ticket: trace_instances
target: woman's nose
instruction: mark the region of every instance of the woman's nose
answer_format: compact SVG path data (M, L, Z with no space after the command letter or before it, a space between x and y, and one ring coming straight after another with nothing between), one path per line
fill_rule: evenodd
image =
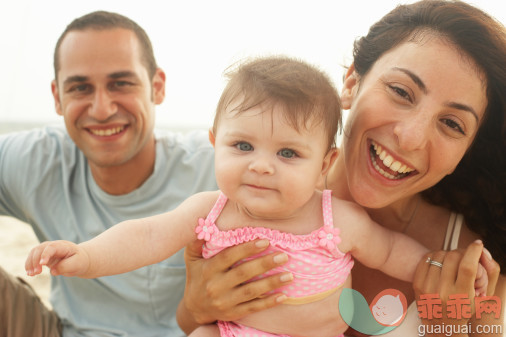
M424 147L430 139L431 133L431 128L435 127L430 116L421 113L418 113L407 116L396 124L393 131L398 141L399 147L407 151L411 151L420 149Z

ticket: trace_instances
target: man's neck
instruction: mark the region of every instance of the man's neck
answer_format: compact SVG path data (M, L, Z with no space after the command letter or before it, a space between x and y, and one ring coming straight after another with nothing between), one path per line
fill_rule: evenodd
M142 151L135 157L123 164L114 166L102 167L89 163L91 172L95 181L100 188L107 193L113 195L121 195L129 193L140 187L154 172L156 153L156 148L155 143Z

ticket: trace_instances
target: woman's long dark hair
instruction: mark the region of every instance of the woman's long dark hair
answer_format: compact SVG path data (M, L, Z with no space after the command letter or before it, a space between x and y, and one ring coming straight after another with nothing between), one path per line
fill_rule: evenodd
M398 6L370 28L368 34L354 42L354 68L361 77L365 76L379 57L389 50L419 33L432 32L446 39L464 54L472 59L486 78L488 104L486 109L484 118L473 143L453 173L447 176L434 186L422 193L425 199L432 203L446 207L464 215L468 226L482 238L486 247L501 266L502 272L506 272L506 158L506 120L506 31L503 25L479 9L460 1L423 0L413 4Z

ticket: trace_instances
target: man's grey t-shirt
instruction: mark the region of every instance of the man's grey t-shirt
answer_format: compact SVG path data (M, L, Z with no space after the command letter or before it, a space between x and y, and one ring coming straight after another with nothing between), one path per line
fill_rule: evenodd
M157 132L156 143L156 160L154 173L137 189L126 195L115 196L106 193L95 183L84 155L75 145L63 128L46 127L42 129L0 136L0 213L15 217L31 225L40 241L64 239L78 243L88 240L114 225L127 219L144 217L165 212L175 208L189 196L200 191L217 189L214 174L214 153L205 132L195 132L183 135L167 132ZM185 268L182 250L169 259L125 274L94 279L52 277L51 303L64 324L64 336L184 336L175 319L177 306L182 297L185 284Z

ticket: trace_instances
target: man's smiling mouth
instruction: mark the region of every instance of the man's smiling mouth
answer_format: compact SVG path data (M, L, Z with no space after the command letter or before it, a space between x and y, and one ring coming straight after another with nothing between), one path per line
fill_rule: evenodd
M126 128L123 126L119 126L117 127L110 128L104 129L91 129L93 128L88 129L91 133L97 136L111 136L119 133L123 131Z

